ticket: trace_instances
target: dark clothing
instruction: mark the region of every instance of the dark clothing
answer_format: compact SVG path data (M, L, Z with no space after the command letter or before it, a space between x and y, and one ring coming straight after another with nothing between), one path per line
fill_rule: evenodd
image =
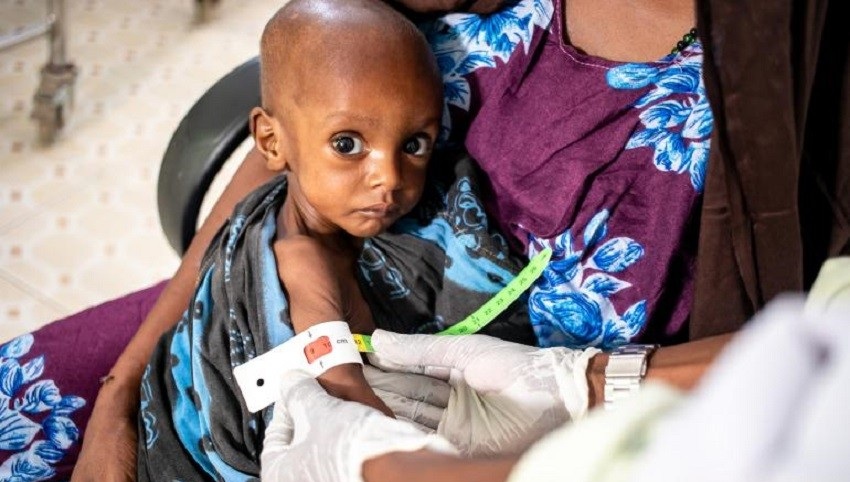
M844 2L822 0L800 1L759 0L744 2L733 0L699 0L698 5L698 26L704 49L704 77L715 121L701 220L695 300L690 322L691 339L736 330L769 300L782 292L808 290L825 258L850 253L850 54L845 15L838 14Z

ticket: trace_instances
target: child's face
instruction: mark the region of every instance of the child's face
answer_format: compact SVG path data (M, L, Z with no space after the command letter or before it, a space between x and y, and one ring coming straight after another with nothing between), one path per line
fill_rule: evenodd
M283 126L287 166L289 170L289 196L311 230L321 233L331 233L342 230L356 237L369 237L381 233L400 217L410 211L419 200L424 186L426 169L439 130L441 113L441 91L419 67L395 64L384 69L371 69L338 80L318 79L303 88L293 104L291 114L278 124Z

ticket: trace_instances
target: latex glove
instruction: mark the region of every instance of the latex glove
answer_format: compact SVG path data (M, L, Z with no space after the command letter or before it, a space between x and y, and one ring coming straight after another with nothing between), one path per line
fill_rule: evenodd
M586 375L588 361L599 349L573 350L563 348L537 348L504 341L483 335L450 336L428 335L403 335L377 330L371 337L375 353L370 355L371 363L384 369L431 375L448 379L452 388L446 409L440 421L437 433L447 438L465 455L489 455L522 452L540 437L569 420L583 417L588 407L588 389Z
M436 431L449 400L451 388L446 381L423 375L410 373L386 371L364 364L363 369L365 378L378 397L392 410L396 417L414 423L422 430L431 433Z
M282 374L281 398L276 402L272 420L265 433L264 447L261 457L261 479L279 482L347 482L362 481L362 465L367 460L386 453L427 449L439 452L455 452L450 443L436 434L426 434L408 422L391 418L372 408L359 403L345 401L331 396L310 376L297 370Z

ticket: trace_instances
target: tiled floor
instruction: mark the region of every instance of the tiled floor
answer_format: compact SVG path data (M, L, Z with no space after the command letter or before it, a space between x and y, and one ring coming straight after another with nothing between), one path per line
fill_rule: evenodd
M168 276L179 263L159 229L155 190L160 158L177 123L190 106L214 81L256 52L259 35L265 22L283 2L266 0L223 0L215 17L202 24L193 23L193 0L71 0L66 2L69 9L69 56L79 68L75 109L59 141L47 148L38 145L36 124L28 118L31 100L48 48L44 37L0 53L0 342L85 307L145 286ZM0 0L0 35L36 20L44 11L44 1Z

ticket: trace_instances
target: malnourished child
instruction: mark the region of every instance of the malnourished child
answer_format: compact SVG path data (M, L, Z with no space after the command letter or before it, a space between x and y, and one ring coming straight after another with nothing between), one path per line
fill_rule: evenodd
M375 328L369 308L356 282L357 259L364 239L378 235L415 206L423 191L427 165L440 128L442 92L439 70L424 38L410 21L385 4L369 1L341 2L296 0L283 7L267 24L261 42L262 105L251 112L251 126L257 149L262 153L270 170L286 173L288 192L278 214L276 237L273 246L281 285L288 296L290 320L297 334L321 322L340 320L348 322L353 333L371 333ZM344 399L365 403L391 415L390 411L368 386L359 365L347 364L332 368L318 378L327 392Z

